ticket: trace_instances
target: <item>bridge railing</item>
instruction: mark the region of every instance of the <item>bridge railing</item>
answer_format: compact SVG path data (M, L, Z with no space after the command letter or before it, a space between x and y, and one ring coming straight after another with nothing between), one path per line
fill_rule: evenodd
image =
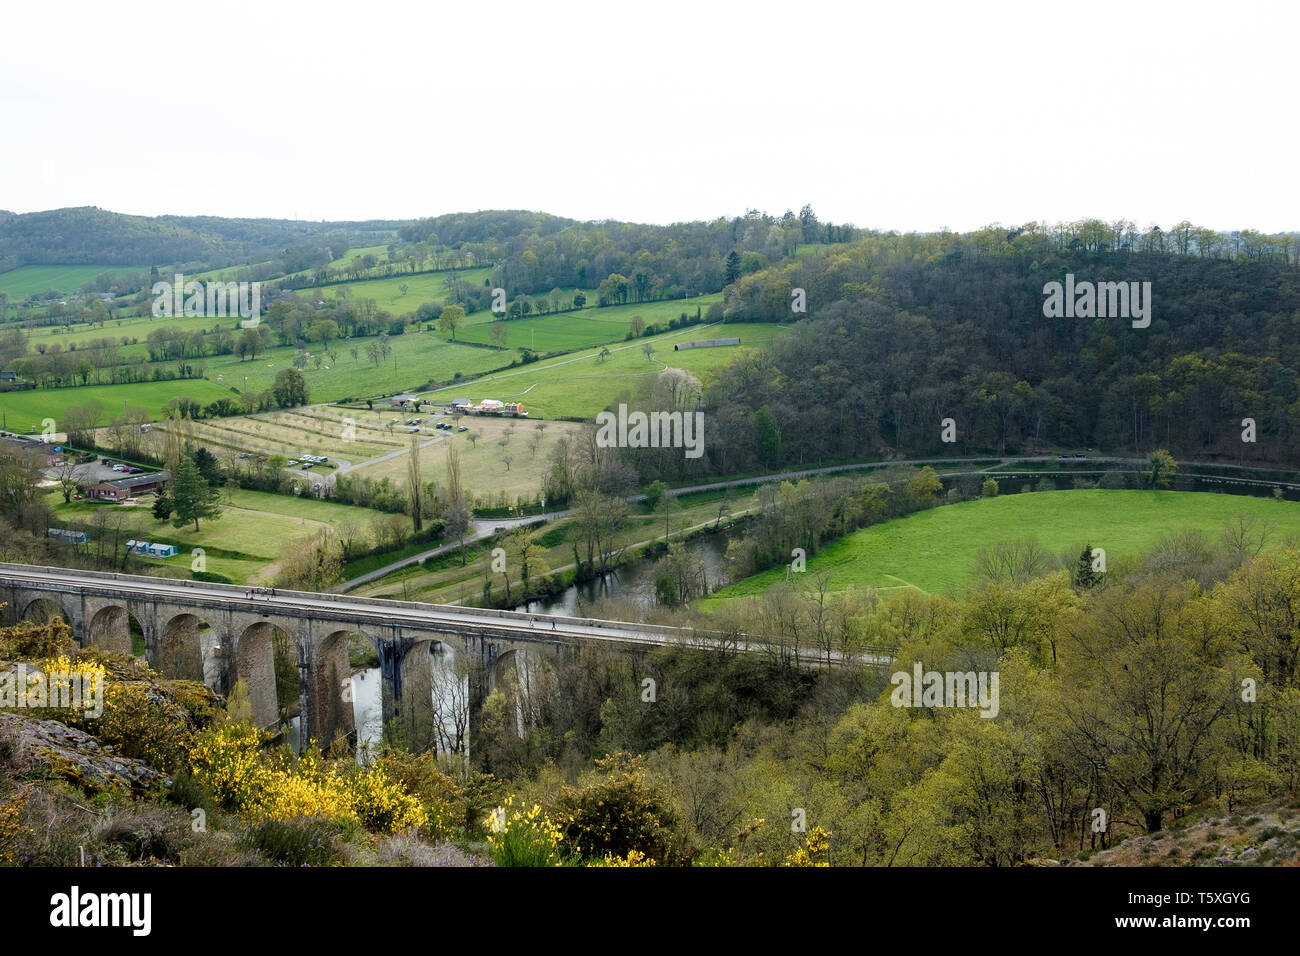
M342 605L373 607L378 610L399 609L427 612L434 608L438 613L480 617L492 617L503 620L526 622L535 615L545 627L552 619L559 625L596 627L669 637L681 640L696 637L724 637L722 634L651 624L632 624L628 622L550 614L538 615L529 612L484 608L475 608L410 601L372 598L334 592L309 592L276 588L276 598L335 601ZM196 590L224 592L232 598L244 598L249 590L247 586L164 577L157 577L54 567L0 563L0 578L7 568L27 573L43 572L63 577L69 574L110 583L130 584L145 583L184 587Z

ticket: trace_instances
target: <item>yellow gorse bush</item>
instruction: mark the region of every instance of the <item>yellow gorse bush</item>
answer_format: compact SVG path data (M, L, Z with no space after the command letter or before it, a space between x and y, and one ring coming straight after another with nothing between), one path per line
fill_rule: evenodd
M298 817L320 817L355 822L371 830L393 832L426 825L427 816L419 801L377 767L342 776L334 767L325 766L312 745L296 762L282 755L265 757L260 753L261 733L244 725L228 724L200 735L189 757L195 774L222 805L248 818L283 820Z
M64 654L27 665L26 686L17 687L16 692L29 709L40 710L70 709L75 712L93 711L96 704L103 705L106 685L106 669L93 662L73 659ZM43 706L32 706L39 700L44 700Z
M804 844L786 858L782 865L792 867L829 867L830 833L819 826L814 826L806 835Z

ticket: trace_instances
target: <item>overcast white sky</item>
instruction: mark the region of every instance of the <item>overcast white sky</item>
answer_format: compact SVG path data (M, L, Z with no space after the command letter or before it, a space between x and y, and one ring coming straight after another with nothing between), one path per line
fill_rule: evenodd
M1218 229L1300 230L1296 169L1297 6L1284 3L1048 3L684 2L304 3L68 2L6 4L0 82L0 207L22 212L84 204L147 216L165 213L312 219L405 218L487 208L528 208L573 217L665 222L814 206L821 218L868 227L923 230L1097 217L1169 225L1183 218Z

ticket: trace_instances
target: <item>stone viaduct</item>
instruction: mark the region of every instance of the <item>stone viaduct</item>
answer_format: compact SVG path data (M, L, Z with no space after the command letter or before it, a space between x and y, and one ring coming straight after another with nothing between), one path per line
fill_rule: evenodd
M438 668L454 667L454 691L463 695L464 737L467 748L482 701L512 668L520 670L543 655L562 655L577 645L594 643L642 653L651 647L676 644L700 647L708 636L674 628L562 617L533 620L529 614L279 589L275 596L250 595L246 587L184 580L0 563L0 594L6 623L60 616L68 622L79 645L133 653L132 618L148 663L165 678L203 681L219 693L228 695L237 680L247 687L255 724L276 727L289 703L277 691L276 652L296 662L300 739L328 746L339 734L356 744L348 649L355 636L373 648L379 660L384 727L398 727L411 749L426 750L438 740L433 690Z

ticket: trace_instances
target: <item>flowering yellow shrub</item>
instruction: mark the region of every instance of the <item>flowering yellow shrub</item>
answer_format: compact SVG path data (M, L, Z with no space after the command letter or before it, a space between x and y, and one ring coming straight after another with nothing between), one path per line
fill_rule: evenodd
M829 841L830 833L819 826L815 826L806 834L804 845L788 856L782 865L792 867L829 867Z
M257 814L267 819L286 820L301 817L322 817L336 819L348 819L352 817L352 808L348 793L331 774L322 779L269 770L262 779L262 788L258 796Z
M249 816L257 810L267 771L262 767L258 753L261 743L261 734L254 729L241 724L227 724L199 735L190 753L190 761L195 775L208 789L222 806Z
M123 755L136 758L162 770L172 770L182 765L194 742L193 730L182 720L176 719L175 714L151 698L147 685L112 683L104 693L103 714L96 720L81 720L77 724L105 742L115 745Z
M607 852L602 860L589 863L590 866L622 868L637 867L652 867L656 865L655 860L640 851L633 849L624 857L619 857Z
M245 725L228 724L200 735L190 757L195 776L206 785L221 804L245 817L278 820L300 817L317 817L353 821L371 830L394 832L423 825L428 821L420 802L378 768L345 776L324 765L313 743L297 761L281 753L267 757L260 754L261 734Z
M93 710L95 703L105 701L103 696L106 685L106 669L92 661L74 660L64 654L59 656L46 659L42 664L49 687L49 699L52 704L55 699L71 702L72 710L82 713Z
M419 800L406 792L394 781L390 780L381 767L373 767L368 772L358 773L351 781L351 807L356 819L368 829L384 832L397 832L412 827L424 826L429 820Z

